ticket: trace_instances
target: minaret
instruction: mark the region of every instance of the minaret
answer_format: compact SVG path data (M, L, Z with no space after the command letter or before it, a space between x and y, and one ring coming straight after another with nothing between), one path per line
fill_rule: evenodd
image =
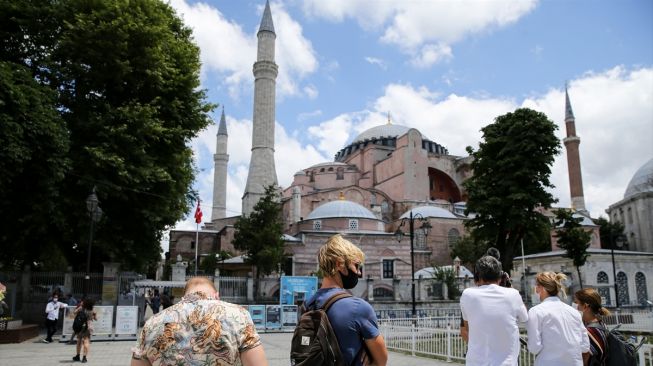
M583 187L579 151L580 138L576 135L575 124L575 120L569 98L567 87L565 87L565 94L566 98L565 105L565 121L567 137L563 139L567 152L568 172L570 185L571 201L572 208L579 211L586 211L583 191Z
M257 34L258 39L257 60L253 66L253 73L255 78L251 157L248 176L244 194L242 200L242 215L248 216L259 199L264 195L266 187L272 185L277 185L277 178L274 159L275 98L276 79L278 72L278 68L275 62L275 42L276 36L270 10L269 1L266 2L259 30Z
M229 155L227 154L228 138L226 123L224 110L224 106L223 108L216 138L216 152L214 155L214 175L213 194L212 221L226 217L226 201L227 179L227 170Z

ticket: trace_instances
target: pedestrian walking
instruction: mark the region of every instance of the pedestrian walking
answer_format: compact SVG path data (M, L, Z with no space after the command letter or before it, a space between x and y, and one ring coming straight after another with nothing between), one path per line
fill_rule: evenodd
M221 365L264 366L268 365L260 339L248 311L241 306L218 300L218 294L212 281L204 277L194 277L186 283L184 295L180 301L150 318L141 331L136 345L132 350L131 366L166 365Z
M567 277L563 273L541 272L536 275L536 283L535 290L542 302L529 310L529 316L527 328L528 334L528 348L530 352L536 355L535 366L583 366L583 353L589 352L589 339L580 314L577 310L563 302L559 297L566 298L563 282Z
M97 315L95 311L93 311L94 301L90 299L85 299L82 304L82 306L76 309L76 320L79 315L83 320L80 330L76 332L77 339L76 352L76 356L73 357L73 361L81 361L82 363L86 363L90 348L90 342L93 329L93 321L97 321ZM82 352L82 357L80 360L80 349Z
M465 360L467 365L500 366L517 366L520 346L518 322L524 322L528 320L527 311L517 290L510 288L499 286L503 272L500 261L491 256L483 256L475 263L475 279L478 287L471 287L464 290L461 296L460 305L465 327L468 331L468 347Z
M58 292L55 292L52 297L50 301L47 303L45 311L46 317L46 325L47 333L46 338L42 340L45 343L49 343L53 342L52 336L56 333L60 309L66 308L68 305L62 302L58 302L59 298Z

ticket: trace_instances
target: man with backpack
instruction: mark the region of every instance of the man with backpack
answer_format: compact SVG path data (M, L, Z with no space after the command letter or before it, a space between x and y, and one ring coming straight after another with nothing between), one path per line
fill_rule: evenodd
M383 338L379 331L375 313L371 305L361 298L352 296L346 291L355 287L361 274L361 267L364 261L364 252L340 235L334 235L319 249L318 256L319 267L324 276L321 288L305 302L305 310L295 331L291 346L291 364L295 366L342 365L350 365L354 366L369 365L386 366L388 355Z

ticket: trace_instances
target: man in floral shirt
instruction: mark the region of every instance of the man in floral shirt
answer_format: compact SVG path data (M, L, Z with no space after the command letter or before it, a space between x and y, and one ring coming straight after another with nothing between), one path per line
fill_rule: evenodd
M234 365L253 366L268 366L263 348L248 311L237 305L217 300L218 294L212 282L205 277L194 277L187 282L184 296L180 302L151 317L146 323L140 334L137 344L133 349L131 366L162 365L211 365L230 366Z

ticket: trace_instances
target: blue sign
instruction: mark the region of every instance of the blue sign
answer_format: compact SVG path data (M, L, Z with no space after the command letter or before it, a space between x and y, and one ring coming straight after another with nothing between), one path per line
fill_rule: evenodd
M256 329L265 329L265 305L249 305L249 310L251 317Z
M311 276L281 276L280 293L280 305L300 305L314 294L317 290L318 281L317 277Z

